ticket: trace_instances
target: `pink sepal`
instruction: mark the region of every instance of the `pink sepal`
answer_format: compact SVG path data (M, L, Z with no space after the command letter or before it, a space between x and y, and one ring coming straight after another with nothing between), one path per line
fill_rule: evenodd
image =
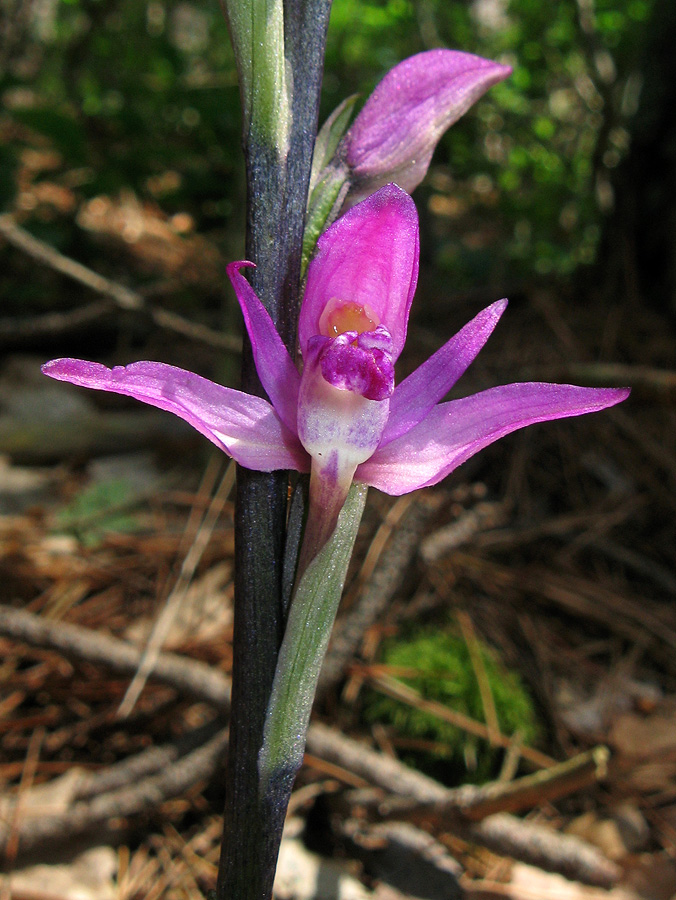
M468 397L442 404L434 408L422 422L401 437L380 448L356 470L355 479L393 495L400 495L419 488L435 484L480 450L509 433L534 423L594 412L616 404L628 397L629 389L598 389L546 383L520 383L496 387Z
M262 384L278 414L286 426L293 432L296 428L296 413L300 376L266 309L247 280L240 272L241 268L254 267L253 263L246 261L240 261L229 264L226 269L243 313L245 323L251 342L256 368Z
M494 303L482 311L443 346L396 387L390 402L390 416L381 441L382 447L404 434L424 419L433 408L457 382L485 344L507 306L507 300L503 299Z
M126 395L179 416L245 467L260 471L270 471L289 468L304 472L310 471L310 459L297 438L282 422L271 405L263 399L219 385L191 372L161 363L144 361L110 369L97 363L74 359L56 359L42 366L43 373L58 380L89 388Z

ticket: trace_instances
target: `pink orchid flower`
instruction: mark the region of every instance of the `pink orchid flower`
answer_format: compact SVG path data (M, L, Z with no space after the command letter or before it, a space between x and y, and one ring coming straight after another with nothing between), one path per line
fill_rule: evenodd
M418 217L412 198L392 183L353 208L322 234L310 266L299 321L299 344L303 365L300 373L264 307L241 272L250 262L232 263L227 270L242 309L258 372L270 401L222 386L187 371L157 362L139 362L110 370L99 363L60 358L42 366L46 375L81 386L127 395L180 416L246 468L263 471L282 469L311 472L309 522L313 525L309 549L303 552L307 563L329 538L353 479L395 496L435 484L484 447L515 430L537 422L590 413L613 405L628 397L628 389L598 389L546 383L508 384L448 402L440 402L480 351L507 305L505 299L489 305L396 388L393 367L404 346L410 308L417 282L419 254Z

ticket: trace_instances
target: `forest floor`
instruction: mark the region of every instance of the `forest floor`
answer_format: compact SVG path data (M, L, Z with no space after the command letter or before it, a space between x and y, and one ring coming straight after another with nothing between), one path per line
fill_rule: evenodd
M371 492L309 736L307 758L293 795L276 890L279 900L370 898L512 898L516 900L674 900L676 889L676 376L673 370L674 321L631 300L572 295L570 288L531 285L516 296L494 336L459 386L464 394L512 380L546 380L633 386L628 402L604 413L528 429L490 448L436 488L397 499ZM124 316L111 292L84 316L26 319L0 320L0 339L9 351L0 376L0 841L3 858L0 897L20 900L197 899L214 887L219 850L231 654L234 472L229 462L164 414L49 382L38 374L38 362L69 349L84 324L103 346ZM424 697L381 660L381 643L415 626L452 627L468 646L485 713L474 719ZM438 766L435 780L409 768L409 751L430 751L443 759L443 748L363 717L363 692L375 692L453 724L478 754L498 747L499 767L492 782L458 790L464 778ZM142 340L126 325L110 360L133 355L217 371L213 333L194 333L156 308ZM535 704L542 734L534 747L501 729L476 641L492 647L504 666L519 673ZM480 309L468 298L444 307L443 322L413 321L404 364L410 368ZM35 247L22 249L12 233L13 266L36 266Z

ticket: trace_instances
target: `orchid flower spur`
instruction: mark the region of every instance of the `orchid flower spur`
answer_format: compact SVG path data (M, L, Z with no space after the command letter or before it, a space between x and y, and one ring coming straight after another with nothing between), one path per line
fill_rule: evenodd
M180 416L245 467L266 472L281 468L311 473L307 548L304 552L306 565L329 538L353 480L396 496L437 483L476 452L512 431L537 422L594 412L619 403L629 390L540 383L508 384L448 402L440 402L480 351L507 305L503 299L486 308L395 388L393 367L404 345L410 308L417 282L419 251L417 212L410 196L391 183L351 209L322 235L310 266L299 321L299 345L303 366L300 373L264 307L241 271L252 263L236 261L227 269L244 315L258 373L270 401L225 387L192 373L157 362L139 362L111 370L95 362L57 358L42 367L46 375L78 385L127 395Z

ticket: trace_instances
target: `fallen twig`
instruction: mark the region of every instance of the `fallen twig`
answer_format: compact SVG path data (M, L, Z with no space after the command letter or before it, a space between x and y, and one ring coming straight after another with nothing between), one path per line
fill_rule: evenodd
M508 813L500 813L488 817L480 823L469 827L463 832L459 830L459 834L499 854L509 856L551 872L559 873L570 879L593 885L609 888L618 881L621 875L620 867L609 860L594 846L576 837L559 833L543 825L518 819Z
M507 812L489 816L479 823L473 823L460 817L448 823L450 831L494 851L586 883L609 887L619 879L621 870L597 849L584 841L567 835L562 835L543 825L523 821ZM308 749L315 755L348 769L354 774L396 796L416 799L421 804L435 803L452 805L453 799L463 792L467 795L481 789L468 786L452 791L432 779L321 724L314 723L308 732Z
M452 830L493 850L588 883L609 886L619 878L619 869L592 846L576 838L559 834L544 826L526 822L506 813L498 813L476 823L460 815L453 821ZM308 753L347 769L355 775L395 796L414 798L420 805L441 804L450 810L454 804L458 807L458 797L482 789L467 787L452 791L424 775L320 723L311 723L307 737ZM58 650L67 656L101 664L119 673L134 674L141 658L141 651L120 640L91 633L86 629L60 622L51 623L31 613L0 606L0 634L37 646ZM169 797L171 784L181 793L191 784L187 772L197 780L209 777L222 752L223 731L207 744L168 768L164 774L142 779L137 789L123 788L75 805L74 828L85 822L103 821L114 815L128 815ZM229 709L230 683L223 674L199 662L161 652L151 676L193 697L205 700L222 710ZM35 827L27 845L21 831L21 847L34 846L41 840L52 840L58 829L46 818L45 825Z
M49 845L61 844L83 835L98 827L106 825L114 818L127 817L154 810L163 802L186 793L198 782L211 778L227 748L227 731L222 729L196 749L166 765L141 780L125 783L119 788L74 802L60 815L39 815L27 817L15 823L15 832L19 854L23 855ZM0 852L4 853L10 835L8 830L0 821Z
M149 306L142 295L97 273L80 263L65 256L46 243L36 238L17 224L11 214L0 214L0 234L9 242L38 261L67 277L80 283L99 294L110 299L118 308L127 311L147 314L159 326L193 340L235 353L241 352L241 339L214 330L204 325L191 322L176 313ZM99 307L87 306L70 314L74 323L79 325L82 318L95 318L105 311ZM43 317L41 323L34 321L32 327L29 320L22 320L17 324L19 329L36 331L40 324L44 327L50 325L50 319ZM0 334L11 329L11 322L0 320ZM63 331L63 319L60 324Z
M478 503L469 509L465 510L452 521L428 536L420 543L419 551L422 559L428 564L435 562L461 545L469 542L480 532L493 529L504 524L507 518L507 511L504 503L491 503L483 501Z
M378 803L378 811L380 819L389 819L403 816L412 821L426 821L445 826L450 819L460 816L465 820L478 821L498 812L516 812L531 809L545 802L568 796L582 789L598 783L606 778L610 752L605 746L598 746L551 767L509 782L494 782L481 786L468 785L455 789L448 789L445 801L422 802L411 799L390 799Z
M427 833L406 822L395 822L372 825L351 819L339 823L343 840L348 842L348 852L361 860L370 875L391 885L403 895L451 900L461 900L463 893L458 881L462 869L445 847Z
M122 640L96 633L91 630L60 621L53 622L29 612L0 605L0 634L22 641L32 646L57 650L69 658L82 660L103 665L116 673L134 676L141 663L143 651ZM206 700L220 710L229 710L230 700L230 681L216 670L198 661L186 659L172 653L162 652L155 663L152 675L154 679L170 686L187 696Z
M48 336L53 337L66 333L73 333L89 327L94 322L114 313L116 306L108 300L97 300L84 306L61 312L46 313L29 317L18 317L0 318L0 340L12 346Z

